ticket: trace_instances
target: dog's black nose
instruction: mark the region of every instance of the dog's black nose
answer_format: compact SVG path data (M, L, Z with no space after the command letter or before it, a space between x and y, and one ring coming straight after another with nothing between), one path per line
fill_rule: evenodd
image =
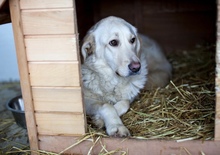
M134 73L136 73L140 70L141 66L140 62L131 62L128 66L128 67L130 70L131 71Z

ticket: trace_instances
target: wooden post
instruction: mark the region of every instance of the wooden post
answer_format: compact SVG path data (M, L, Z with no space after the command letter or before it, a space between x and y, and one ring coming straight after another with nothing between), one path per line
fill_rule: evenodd
M218 11L217 19L217 35L216 52L216 109L215 126L215 140L220 140L220 14ZM220 0L218 0L218 10L220 9Z
M39 150L37 132L34 111L32 96L32 92L30 83L28 67L28 63L26 55L26 51L25 47L23 29L21 23L21 14L19 0L10 0L10 9L12 24L14 33L14 37L16 49L17 59L19 70L20 78L20 82L22 90L22 96L24 100L26 121L27 123L27 127L29 139L31 150Z

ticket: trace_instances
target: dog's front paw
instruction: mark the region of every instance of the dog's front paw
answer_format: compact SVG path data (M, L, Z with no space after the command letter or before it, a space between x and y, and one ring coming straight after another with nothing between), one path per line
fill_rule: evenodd
M119 137L125 137L130 136L130 133L128 129L123 125L119 124L114 124L116 125L113 125L106 127L107 134L110 136Z

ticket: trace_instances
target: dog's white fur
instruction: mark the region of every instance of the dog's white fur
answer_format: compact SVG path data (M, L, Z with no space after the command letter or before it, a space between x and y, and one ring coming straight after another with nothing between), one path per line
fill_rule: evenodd
M124 20L123 19L111 16L101 20L90 29L84 39L81 50L83 56L82 73L84 100L87 114L91 116L96 125L101 128L105 126L107 134L111 136L117 136L121 137L130 135L129 131L123 124L120 118L120 116L127 112L130 106L130 104L138 94L140 90L144 88L149 89L156 87L163 87L169 82L171 75L171 66L165 57L157 43L148 37L138 34L136 28ZM112 40L117 42L116 46L110 44ZM133 66L135 70L133 72L129 65ZM133 37L136 41L131 41Z

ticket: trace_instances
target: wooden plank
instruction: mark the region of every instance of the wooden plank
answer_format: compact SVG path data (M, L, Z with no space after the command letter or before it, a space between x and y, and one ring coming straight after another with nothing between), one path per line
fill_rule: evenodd
M56 86L60 87L64 86L69 87L80 86L80 79L78 62L29 62L29 70L30 76L31 86L39 86L39 87L43 86L47 86L52 87Z
M220 36L219 31L220 33L220 27L219 22L217 22L218 24L217 23L218 30L217 37L216 54L216 81L215 83L216 87L215 91L216 89L216 105L215 122L215 140L220 140Z
M60 61L64 60L68 61L70 60L74 61L78 60L76 42L76 36L74 35L55 35L51 36L33 36L25 37L25 42L27 53L27 57L28 61Z
M74 137L68 136L70 137L58 136L45 136L39 135L40 143L40 150L46 150L50 152L55 152L59 153L63 151L64 154L88 154L89 151L91 151L91 154L101 154L101 149L103 152L103 146L105 146L106 150L110 151L117 150L126 152L126 154L131 155L142 155L146 154L159 155L199 155L203 154L208 155L219 155L220 149L220 141L188 141L182 142L159 140L144 140L117 138L102 138L94 145L93 137L89 140L85 140L79 144L73 147L69 147L78 142L81 137ZM117 154L123 154L122 152ZM58 146L60 147L53 147ZM89 149L94 148L91 150ZM65 151L63 150L68 149Z
M74 34L75 32L75 30L73 20L73 15L74 11L71 7L70 9L54 9L34 10L25 10L21 12L23 29L25 35L33 35L62 34Z
M60 87L52 87L54 88L48 87L33 87L32 90L34 103L35 111L48 112L74 112L83 113L82 96L80 87L66 87L68 88Z
M85 127L84 118L84 114L66 113L36 113L36 121L39 134L44 135L62 135L66 136L71 135L80 135L85 134ZM58 145L53 145L59 147L59 143Z
M10 9L12 24L14 33L14 37L16 48L17 59L19 70L20 78L20 82L25 109L25 113L27 125L28 134L30 146L31 150L37 150L39 149L38 145L38 141L36 125L34 111L34 109L32 101L32 93L31 89L29 76L28 71L28 67L25 48L24 39L21 26L21 19L19 1L17 0L10 0Z
M32 9L47 8L61 8L72 7L73 5L73 0L46 0L47 1L43 0L20 0L20 3L21 9Z

